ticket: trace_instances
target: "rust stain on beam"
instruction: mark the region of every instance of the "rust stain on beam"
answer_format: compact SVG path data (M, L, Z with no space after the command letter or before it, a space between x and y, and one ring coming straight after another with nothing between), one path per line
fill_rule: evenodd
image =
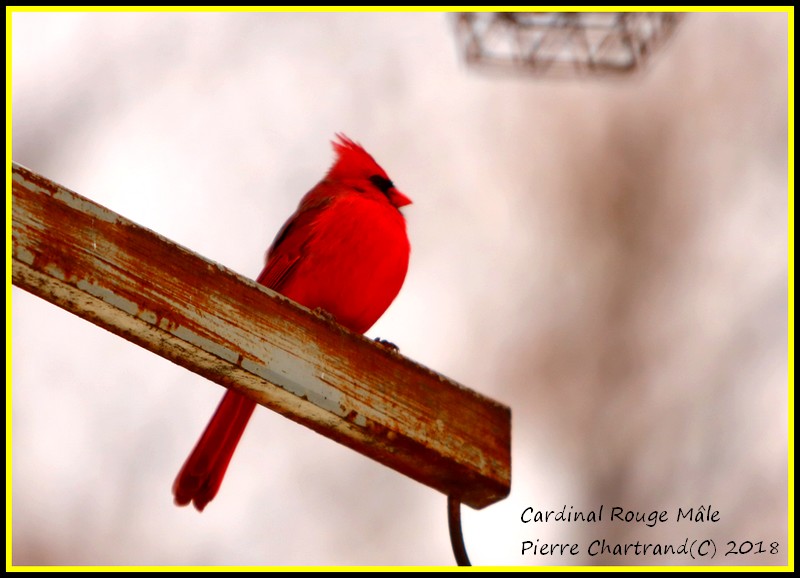
M510 409L308 311L280 295L14 163L12 179L12 283L219 384L237 390L285 416L477 509L506 498L510 489Z

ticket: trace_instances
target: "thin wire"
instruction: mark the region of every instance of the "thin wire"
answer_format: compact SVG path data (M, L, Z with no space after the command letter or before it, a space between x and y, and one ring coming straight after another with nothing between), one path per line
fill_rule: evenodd
M459 566L471 566L466 550L462 533L460 509L461 503L459 499L453 496L448 496L448 523L451 543L456 561Z

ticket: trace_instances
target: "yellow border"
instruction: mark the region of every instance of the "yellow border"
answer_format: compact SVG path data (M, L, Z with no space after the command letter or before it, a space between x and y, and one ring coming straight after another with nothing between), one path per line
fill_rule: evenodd
M8 7L6 13L6 144L7 187L6 202L6 340L6 513L6 569L11 568L12 552L11 542L12 526L12 430L11 360L12 334L11 328L12 242L11 172L12 152L12 135L11 131L12 121L11 73L12 55L11 27L12 20Z
M790 547L787 560L789 568L794 569L794 428L794 316L794 157L794 8L788 11L788 387L789 430L788 441L788 541Z
M603 12L649 12L653 11L666 12L793 12L793 6L747 6L735 7L713 6L534 6L377 6L219 6L73 6L69 7L53 6L8 6L6 12L42 12L486 12L490 11L499 12L526 11L534 8L538 11L582 12L586 11Z
M6 263L6 533L6 571L67 571L104 572L126 570L149 571L260 571L266 568L278 568L282 570L331 570L363 572L382 571L477 571L489 569L495 571L559 571L638 572L642 571L663 572L683 569L702 572L761 571L773 572L794 570L794 324L794 67L794 6L700 7L625 6L621 7L573 6L568 7L536 6L537 11L617 11L640 12L657 10L663 12L782 12L787 14L788 24L788 402L789 414L788 461L788 557L786 566L481 566L469 568L429 566L388 567L382 566L333 567L323 566L288 566L284 567L250 566L12 566L12 486L11 482L12 456L11 369L11 204L12 118L11 66L12 62L12 13L17 12L278 12L394 12L514 11L529 9L533 7L455 7L451 6L371 7L222 7L162 7L154 6L108 7L78 6L21 7L7 6L6 11L6 89L7 149L6 238L7 242Z
M130 570L160 572L167 571L194 572L254 572L272 569L281 571L304 570L363 572L388 571L401 572L415 571L423 572L479 572L483 571L504 572L534 572L538 571L559 572L585 572L589 571L602 572L673 572L677 570L717 572L748 571L783 572L787 571L787 566L573 566L478 566L468 567L446 566L14 566L13 571L49 572L54 571L107 572Z
M12 571L47 571L109 572L126 570L147 571L216 572L253 572L271 569L283 571L306 570L360 572L391 571L398 572L418 571L431 572L478 572L482 571L511 572L534 572L538 571L559 572L585 572L589 571L604 572L672 572L679 570L706 572L758 571L771 572L787 572L787 566L478 566L468 567L446 566L14 566Z

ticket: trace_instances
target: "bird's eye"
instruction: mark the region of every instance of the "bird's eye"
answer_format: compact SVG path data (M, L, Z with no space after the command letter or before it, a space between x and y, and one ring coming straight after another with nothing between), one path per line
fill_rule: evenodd
M384 194L388 193L390 189L394 188L392 181L382 176L378 175L374 175L369 178L370 182Z

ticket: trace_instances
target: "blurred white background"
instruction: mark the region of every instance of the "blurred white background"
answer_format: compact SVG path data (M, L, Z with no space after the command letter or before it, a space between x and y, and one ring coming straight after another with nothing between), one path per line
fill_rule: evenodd
M465 510L464 534L475 564L691 564L687 557L522 557L522 540L579 542L582 553L596 537L622 543L714 538L720 550L714 564L786 564L787 556L787 14L698 14L688 17L645 75L618 81L552 81L473 73L460 64L450 18L442 14L182 14L13 14L13 19L13 159L192 250L251 277L259 273L266 248L303 194L320 179L334 158L329 142L339 130L363 144L415 203L406 211L413 250L409 275L399 298L368 335L391 339L405 355L513 408L513 484L510 498L481 511ZM222 395L222 388L14 287L13 292L13 560L14 564L452 565L443 496L267 410L256 411L219 494L203 514L173 506L170 485ZM710 504L722 517L717 524L599 525L575 523L521 524L522 509L596 508L601 504L651 512ZM780 542L779 554L722 557L727 540Z

